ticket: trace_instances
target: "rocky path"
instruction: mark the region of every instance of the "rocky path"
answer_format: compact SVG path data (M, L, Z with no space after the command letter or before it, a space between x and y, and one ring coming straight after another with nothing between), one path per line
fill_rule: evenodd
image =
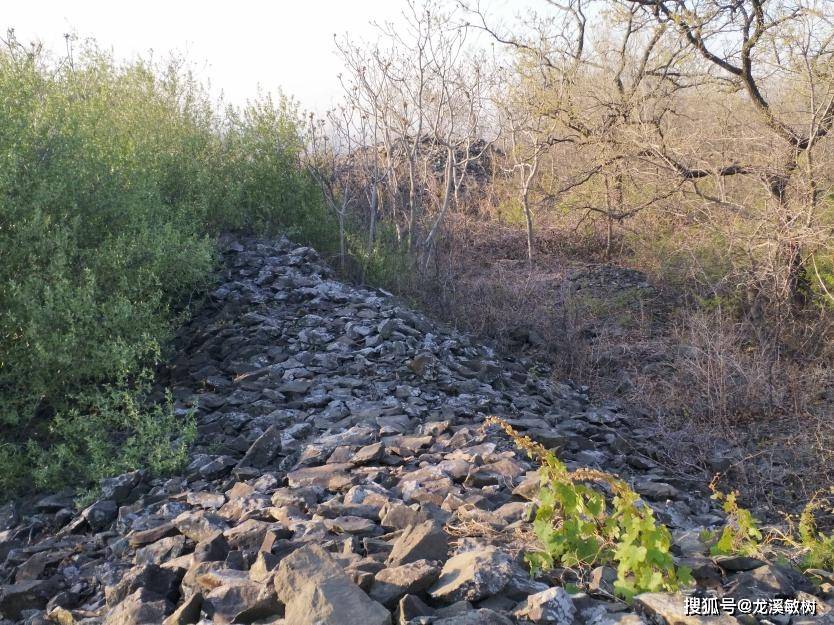
M700 586L734 597L784 597L817 602L818 614L831 609L805 580L778 567L736 558L718 565L705 557L697 532L723 522L701 489L666 472L652 457L651 441L620 412L591 405L581 391L552 381L535 363L505 358L463 335L441 328L386 295L338 283L312 250L287 241L223 240L224 268L221 283L177 339L178 351L171 373L178 410L197 409L198 440L183 476L152 480L139 471L104 481L100 499L79 512L68 498L55 495L0 508L0 623L107 624L257 623L275 625L497 625L533 623L568 625L636 625L648 619L666 623L733 622L735 617L685 617L683 597L656 595L640 597L632 609L610 597L612 571L597 568L586 581L586 592L568 596L554 576L533 581L522 565L521 552L531 546L529 525L538 484L534 465L497 430L483 428L484 417L494 413L560 454L570 467L599 467L627 478L675 534L675 555L693 565ZM809 616L766 617L777 625L804 625Z

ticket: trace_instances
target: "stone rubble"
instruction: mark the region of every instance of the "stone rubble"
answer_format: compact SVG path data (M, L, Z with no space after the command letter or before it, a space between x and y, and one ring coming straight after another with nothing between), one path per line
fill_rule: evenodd
M747 558L713 562L697 537L699 529L716 527L722 520L703 491L665 471L652 455L650 439L615 408L591 405L581 390L551 381L539 365L503 356L404 307L385 293L338 283L312 249L278 241L224 239L221 281L180 334L170 374L179 415L196 409L198 439L182 476L152 479L141 470L103 481L100 498L81 511L75 510L70 492L37 497L0 507L0 624L166 625L248 623L264 625L609 625L730 623L736 618L683 616L683 596L655 594L639 596L632 609L611 597L611 569L593 570L585 593L569 594L561 587L570 572L531 579L523 563L538 484L534 464L497 430L482 428L485 417L494 413L557 452L571 467L596 466L627 478L674 533L676 557L694 568L700 592L707 588L736 597L809 597L820 590L786 569ZM831 613L830 594L816 597L822 613ZM790 620L762 621L763 625L789 625ZM795 617L796 625L812 625L813 619Z

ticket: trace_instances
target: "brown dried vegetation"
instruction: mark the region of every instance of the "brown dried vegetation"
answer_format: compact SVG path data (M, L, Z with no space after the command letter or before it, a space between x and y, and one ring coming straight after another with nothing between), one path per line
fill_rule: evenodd
M823 0L568 0L542 3L541 11L502 25L476 2L408 4L406 29L382 26L375 46L339 43L346 64L344 105L315 124L308 161L343 224L341 237L363 238L366 258L353 259L363 279L374 280L416 301L443 319L493 340L504 349L530 352L555 366L555 375L588 385L594 394L618 398L658 427L658 457L692 473L720 473L752 498L770 497L776 507L787 510L830 481L834 392L834 174L830 134L834 125L834 6ZM486 55L484 41L498 44Z

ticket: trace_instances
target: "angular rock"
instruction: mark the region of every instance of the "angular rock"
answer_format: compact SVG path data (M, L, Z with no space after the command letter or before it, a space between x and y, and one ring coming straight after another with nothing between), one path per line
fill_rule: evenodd
M537 624L558 625L572 625L576 613L576 609L569 595L562 587L552 587L544 591L528 596L512 613L518 618L524 618Z
M249 569L249 577L254 581L263 583L270 577L272 572L276 569L280 561L279 557L267 552L262 551L258 553L255 561Z
M439 573L439 568L433 565L426 560L420 560L415 562L394 567L383 569L376 574L369 593L370 597L389 608L394 606L400 598L407 594L417 594L427 589L437 580Z
M297 550L282 560L275 577L275 587L278 597L285 605L285 620L294 625L391 625L390 613L383 606L369 598L346 574L330 555L317 545L310 545Z
M158 625L163 622L166 616L173 611L173 605L168 601L144 588L140 588L130 595L106 614L103 625Z
M140 547L154 543L164 538L176 535L178 532L177 528L170 522L165 522L155 527L145 530L130 532L127 537L129 545L134 548Z
M593 569L590 574L588 584L588 591L593 595L614 596L615 592L614 584L617 578L617 571L611 567L605 566L600 566Z
M258 551L268 534L272 532L279 532L284 537L288 537L289 533L275 523L271 523L254 519L249 519L225 531L224 536L229 546L233 550L248 551Z
M225 521L218 515L202 511L190 511L184 512L172 520L172 522L179 532L191 540L198 543L212 537L215 533L224 531L229 528Z
M752 600L772 598L776 596L790 596L798 591L813 592L813 587L801 574L788 568L775 565L768 565L739 573L732 580L727 594L737 599L743 598Z
M272 586L253 582L246 582L233 585L221 586L210 591L204 598L203 609L212 619L214 623L225 625L242 622L250 622L271 616L278 616L282 614L282 609Z
M687 615L685 608L685 597L680 593L671 594L661 593L643 593L635 597L633 605L636 612L643 615L651 622L657 625L738 625L738 621L732 616L722 613L716 616Z
M350 462L357 465L368 464L380 460L384 453L384 445L381 443L375 443L363 447L350 457Z
M724 556L715 558L715 563L720 567L726 571L736 572L743 571L749 571L763 566L767 563L757 558L741 555L733 555L731 556Z
M103 479L100 484L102 499L115 501L116 504L120 504L127 500L136 486L138 486L144 477L144 471L138 470L117 476Z
M230 550L230 546L222 533L218 531L207 538L197 543L194 550L193 557L195 563L201 562L222 561L226 558Z
M27 580L9 585L0 586L0 615L4 615L13 619L18 619L23 611L34 609L43 609L56 591L56 583L51 580Z
M465 600L476 601L498 594L507 584L513 574L513 564L510 557L493 547L486 547L481 549L461 553L448 560L443 567L438 581L429 591L432 597L441 601L450 602Z
M513 625L512 621L504 615L489 609L480 609L478 610L468 611L462 614L445 618L436 619L431 621L432 625Z
M126 572L116 584L105 588L105 594L107 605L114 606L140 589L145 589L150 593L173 601L177 599L179 592L178 588L182 576L176 572L162 568L154 564L138 566Z
M426 521L419 524L407 527L394 543L392 551L387 560L388 565L395 566L415 562L419 560L440 561L445 560L448 554L448 536L435 521Z
M352 465L347 463L332 464L298 469L287 474L289 485L293 488L300 488L310 486L317 486L332 491L337 491L345 489L353 484L353 478L349 473Z
M137 550L134 561L138 564L146 564L150 563L161 564L178 557L184 553L186 538L180 535L162 539L154 543Z
M407 625L413 619L423 616L432 616L436 611L427 605L420 599L414 595L406 595L400 599L396 610L395 617L396 625Z
M652 500L663 501L663 500L680 498L681 494L679 490L673 486L667 483L647 480L640 480L634 484L634 490L638 493Z
M237 465L238 468L246 467L265 468L275 459L281 449L281 437L282 431L276 425L271 425L249 448L241 461Z
M201 592L193 593L163 621L162 625L190 625L199 621L203 600L203 596Z
M81 515L87 522L93 531L99 531L107 527L116 518L118 511L118 507L115 501L111 500L101 500L92 504L82 511Z
M384 505L380 512L380 520L383 527L394 529L405 529L409 527L429 520L429 516L424 512L420 510L416 510L410 506L400 503L392 503Z

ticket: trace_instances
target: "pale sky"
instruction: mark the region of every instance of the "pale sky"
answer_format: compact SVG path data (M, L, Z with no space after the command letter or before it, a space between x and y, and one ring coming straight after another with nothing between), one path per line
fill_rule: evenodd
M117 58L129 58L152 49L157 58L165 58L170 51L184 53L203 79L209 79L216 94L221 88L229 101L239 104L257 94L259 84L264 91L275 92L279 87L299 100L304 108L322 111L334 104L340 91L337 76L341 68L332 35L349 33L352 39L375 39L375 32L369 21L397 21L403 6L402 0L288 0L254 1L144 0L140 2L115 2L111 0L7 0L0 14L0 33L14 26L17 38L23 42L40 41L50 50L61 53L65 48L63 33L72 32L81 38L93 36L102 47L113 50ZM485 0L483 4L506 15L512 15L516 7L530 4L530 0Z

